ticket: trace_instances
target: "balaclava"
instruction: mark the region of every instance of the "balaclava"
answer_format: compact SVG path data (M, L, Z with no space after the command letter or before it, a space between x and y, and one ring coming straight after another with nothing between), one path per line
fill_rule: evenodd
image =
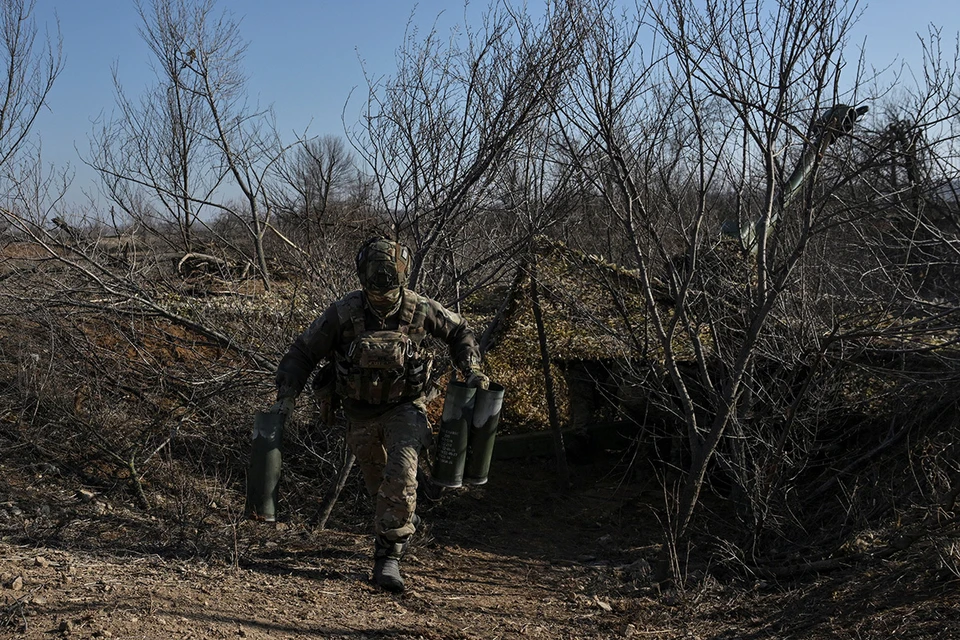
M378 237L367 240L361 247L356 258L357 273L362 287L371 308L380 318L387 318L399 309L402 289L408 281L410 262L410 251L405 246L385 238Z

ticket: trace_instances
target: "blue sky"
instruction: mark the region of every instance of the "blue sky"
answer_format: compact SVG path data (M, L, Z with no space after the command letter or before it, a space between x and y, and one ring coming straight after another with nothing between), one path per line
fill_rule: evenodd
M401 43L413 10L413 23L428 30L441 12L440 26L443 31L464 19L464 4L459 0L422 0L416 3L394 0L221 0L220 5L241 19L241 34L250 43L244 60L251 100L274 107L281 133L287 140L308 127L311 134L342 134L341 114L352 88L358 92L347 111L348 120L355 119L365 90L360 60L373 75L391 74L395 68L394 53ZM133 97L155 80L148 66L148 54L138 32L139 20L132 0L37 0L35 13L42 35L43 29L55 30L54 13L59 17L66 67L51 93L46 110L35 125L35 133L42 141L45 162L72 165L78 171L74 191L91 189L95 177L81 165L78 153L86 154L94 120L112 113L114 102L111 68L115 62L126 91ZM938 0L913 0L908 3L880 0L859 6L865 11L853 37L857 46L864 40L869 62L882 68L898 57L916 65L921 52L916 33L926 34L930 22L942 27L946 42L953 47L960 24L960 4ZM468 7L467 19L476 21L486 6L485 0L477 0Z
M395 53L411 20L424 31L437 23L445 32L454 23L462 23L465 16L463 3L426 0L417 3L383 0L274 0L221 0L218 7L230 10L240 22L241 36L250 43L244 59L251 101L274 109L281 135L289 141L309 127L311 135L342 134L344 105L355 87L358 99L351 100L349 116L356 120L365 86L361 63L374 75L390 74L395 67ZM48 107L35 124L34 133L41 138L45 163L70 164L77 173L72 198L83 197L79 190L90 191L96 176L81 163L80 157L89 153L89 139L96 119L113 114L115 99L111 68L115 63L126 94L135 97L156 80L149 66L149 53L138 31L140 20L132 0L37 0L35 14L40 32L55 32L58 18L66 64L49 97ZM468 15L478 16L483 5L470 5Z

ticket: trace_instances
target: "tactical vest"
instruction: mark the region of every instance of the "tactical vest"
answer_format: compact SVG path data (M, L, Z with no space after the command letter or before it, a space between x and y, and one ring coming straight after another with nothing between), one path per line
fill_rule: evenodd
M358 291L345 297L337 306L341 330L341 342L336 354L336 389L339 396L371 404L381 404L416 398L422 393L429 377L432 360L428 354L421 353L420 345L425 335L424 321L428 306L427 301L413 292L404 291L399 314L398 329L367 331L362 293Z

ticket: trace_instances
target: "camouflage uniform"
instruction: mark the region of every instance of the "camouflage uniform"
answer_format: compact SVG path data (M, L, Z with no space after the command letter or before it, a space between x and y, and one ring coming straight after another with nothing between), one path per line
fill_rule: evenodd
M429 379L432 359L422 348L422 340L429 335L448 343L454 364L465 374L467 384L485 388L490 382L479 369L480 353L473 332L461 317L430 299L406 289L411 262L410 249L385 238L371 238L362 245L356 257L357 273L362 287L332 304L293 344L280 363L277 374L278 410L289 414L295 397L302 391L310 374L322 360L330 360L335 368L335 387L348 421L347 442L361 467L368 492L376 498L374 581L388 591L403 591L404 583L398 566L419 520L415 513L419 452L429 444L430 430L421 398ZM321 409L328 413L332 404L325 400Z
M402 542L415 532L412 520L416 505L418 453L429 445L430 432L426 415L421 406L415 403L407 402L400 404L383 415L367 420L350 420L347 432L347 443L356 456L369 494L376 497L375 526L378 536L387 542Z
M362 305L363 325L368 330L395 330L402 328L401 311L385 318L379 317L368 303L363 291L354 291L330 306L292 345L279 364L276 380L280 397L294 397L302 391L310 374L322 360L331 359L338 367L337 391L348 421L347 442L357 459L369 494L377 498L375 530L379 540L392 543L405 541L414 531L413 518L416 505L416 475L419 452L429 444L431 434L419 390L392 400L373 402L351 397L351 390L345 389L342 374L358 332L351 319L358 304ZM456 366L465 372L475 369L481 359L474 333L461 317L438 303L409 290L402 290L401 307L417 307L422 315L418 329L447 343Z

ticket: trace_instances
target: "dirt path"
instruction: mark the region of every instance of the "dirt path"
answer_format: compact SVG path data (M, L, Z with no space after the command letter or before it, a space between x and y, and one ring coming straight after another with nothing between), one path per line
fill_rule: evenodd
M555 491L550 461L526 462L492 476L489 486L452 493L419 509L426 523L404 565L409 590L400 596L383 593L370 584L370 539L349 513L330 531L285 525L275 528L244 521L233 533L226 529L220 547L236 549L236 564L125 550L115 528L101 527L87 545L63 542L67 528L104 524L84 514L56 526L46 541L27 544L12 525L17 509L9 500L0 509L4 535L0 541L0 637L33 640L56 638L191 639L242 638L304 638L465 640L527 638L564 639L638 638L738 640L856 638L960 638L960 593L950 575L919 574L908 564L891 563L857 574L835 575L792 586L736 581L722 585L709 574L693 578L694 589L681 593L661 592L648 581L658 530L645 504L655 498L635 488L628 492L614 476L594 477L569 493ZM74 498L65 498L53 508L65 509ZM577 469L579 478L588 477L589 470Z
M336 529L318 532L282 525L277 528L246 522L237 529L237 566L133 553L104 544L99 551L17 545L8 535L0 545L0 581L6 625L0 631L19 629L10 637L35 638L257 638L609 638L631 633L616 606L622 590L636 590L648 570L641 550L621 544L631 529L612 525L610 517L620 519L625 496L612 485L563 494L554 490L549 463L534 463L492 479L487 487L451 492L438 501L421 505L425 524L404 564L409 589L402 596L387 595L370 584L370 539L366 534ZM523 484L506 485L506 478L525 477ZM624 583L624 571L637 573Z
M505 562L504 558L487 553L448 549L415 554L406 565L411 588L401 596L386 595L369 584L365 540L347 540L348 544L319 550L281 551L263 555L251 567L238 570L151 558L100 558L62 552L4 547L4 572L17 572L23 581L19 593L27 633L10 637L47 638L56 633L68 637L159 638L494 638L498 637L597 638L616 636L616 619L590 598L581 594L584 572L533 561Z

